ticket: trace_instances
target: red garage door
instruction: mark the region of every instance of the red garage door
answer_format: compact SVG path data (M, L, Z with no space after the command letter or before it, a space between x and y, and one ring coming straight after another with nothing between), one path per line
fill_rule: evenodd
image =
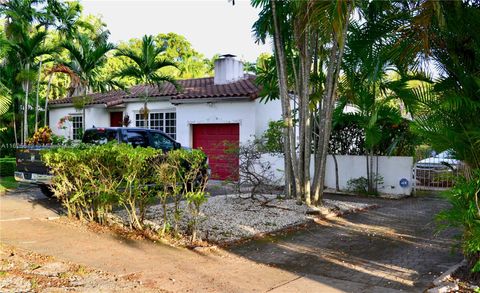
M238 167L239 161L237 155L228 152L228 148L239 146L239 124L197 124L193 126L193 148L201 148L208 156L212 174L210 178L218 180L238 180Z

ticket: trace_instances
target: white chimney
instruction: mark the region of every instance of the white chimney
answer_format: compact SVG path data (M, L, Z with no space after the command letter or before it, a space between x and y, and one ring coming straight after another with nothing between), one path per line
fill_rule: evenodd
M236 55L225 54L227 55L221 55L220 58L215 61L215 67L214 84L219 85L231 83L239 80L244 78L243 65L241 61L235 59Z

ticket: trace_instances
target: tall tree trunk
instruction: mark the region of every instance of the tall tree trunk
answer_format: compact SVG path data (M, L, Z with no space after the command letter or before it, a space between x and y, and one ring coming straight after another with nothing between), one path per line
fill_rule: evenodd
M148 114L149 116L147 104L148 102L148 98L149 92L148 85L146 85L145 90L144 104L143 109L144 126L145 128L149 128L148 121Z
M299 158L298 167L299 165L298 179L300 186L300 190L299 190L307 205L311 205L310 190L310 166L311 144L310 121L310 111L309 107L310 93L309 84L310 78L311 64L309 48L309 28L307 24L306 28L299 20L295 20L295 37L298 49L299 49L299 70L297 82L299 106L299 129L300 133L299 140ZM304 8L308 9L308 5Z
M332 157L334 162L335 168L335 182L336 186L335 189L337 192L340 191L339 184L339 179L338 164L336 156L333 152L332 154Z
M372 194L373 194L374 190L374 178L373 161L373 150L371 150L370 153L370 168L369 185L369 193Z
M35 124L34 129L36 133L38 129L38 123L39 101L39 97L40 83L42 66L43 60L40 60L38 74L36 91L36 95L35 110Z
M323 198L323 194L325 178L326 161L329 141L332 124L332 118L336 96L336 90L338 83L338 79L345 46L350 16L353 8L352 4L348 4L347 13L345 17L345 23L340 36L337 36L334 31L332 34L333 44L330 55L326 81L325 93L322 100L319 121L319 144L315 160L315 170L314 181L312 189L312 203L315 205L320 205Z
M379 166L378 161L378 153L375 157L375 162L376 160L375 165L376 169L375 174L375 194L379 193L378 192L378 172L379 174L378 170Z
M53 74L50 74L50 75L47 87L45 100L45 104L44 111L45 111L44 116L44 126L47 126L48 124L47 120L48 116L48 101L51 87L51 83L53 78Z
M20 130L21 128L20 134L20 138L21 144L24 144L24 136L23 125L23 121L21 118L20 123Z
M369 153L367 151L366 153L366 163L367 179L367 193L368 193L370 189L369 185L370 187L370 175L371 171L370 173L369 157Z
M23 137L22 142L24 145L28 137L28 106L29 86L29 80L25 81L24 80L24 85L25 97L24 106L23 133ZM28 73L30 69L30 65L28 62L26 65L27 79L28 77Z
M88 86L85 86L83 99L82 112L82 133L84 133L86 129L86 104L87 98Z
M282 107L282 114L285 125L283 132L284 142L284 150L286 182L286 197L292 197L292 192L293 186L297 187L296 181L297 173L295 142L295 138L293 135L293 125L290 101L288 90L287 80L286 57L284 45L281 35L281 31L277 13L276 4L276 0L270 0L270 3L272 11L274 30L273 36L277 69L280 96Z
M14 135L15 145L19 144L18 143L17 130L16 124L17 122L16 118L16 114L15 107L13 107L14 111L13 112L13 125Z
M308 42L305 49L306 55L303 64L304 77L304 81L302 86L304 89L305 98L304 111L304 129L305 133L304 158L305 163L304 164L305 171L304 176L304 180L306 204L311 205L311 182L310 167L311 163L312 143L311 111L310 110L310 76L311 60L308 48ZM308 35L306 36L306 40L308 41Z

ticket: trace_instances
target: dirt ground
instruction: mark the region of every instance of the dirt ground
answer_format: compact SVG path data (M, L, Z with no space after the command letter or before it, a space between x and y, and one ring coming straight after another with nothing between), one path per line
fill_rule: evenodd
M150 291L153 289L145 287L135 274L131 274L118 276L110 273L94 269L81 265L56 260L54 257L43 255L6 245L0 245L0 292L57 292L61 291L102 292L125 292L133 290L146 291Z
M379 209L351 215L315 225L306 230L252 242L225 250L195 251L144 240L129 239L107 231L95 231L75 221L71 221L59 215L61 211L58 204L41 196L38 190L25 188L0 198L0 241L6 248L1 258L10 257L9 248L26 257L19 261L18 267L23 269L20 277L28 280L30 285L36 270L41 269L42 262L27 258L30 253L49 260L44 266L52 263L66 271L57 273L56 277L78 278L78 268L91 273L84 275L84 287L69 288L74 291L111 292L126 290L133 292L153 291L196 292L396 292L404 291L419 292L426 288L436 275L459 260L459 254L450 254L452 233L434 235L433 214L447 204L436 197L396 201L356 198L347 199L379 203ZM37 291L49 291L48 280L32 282ZM105 288L89 279L88 275L105 277ZM0 273L0 280L16 276L13 272Z

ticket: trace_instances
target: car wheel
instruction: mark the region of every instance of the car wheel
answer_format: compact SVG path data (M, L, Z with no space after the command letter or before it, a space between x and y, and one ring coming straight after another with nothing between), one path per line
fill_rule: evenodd
M41 191L46 197L50 198L54 197L54 193L51 189L50 185L42 184L40 185L39 186Z

